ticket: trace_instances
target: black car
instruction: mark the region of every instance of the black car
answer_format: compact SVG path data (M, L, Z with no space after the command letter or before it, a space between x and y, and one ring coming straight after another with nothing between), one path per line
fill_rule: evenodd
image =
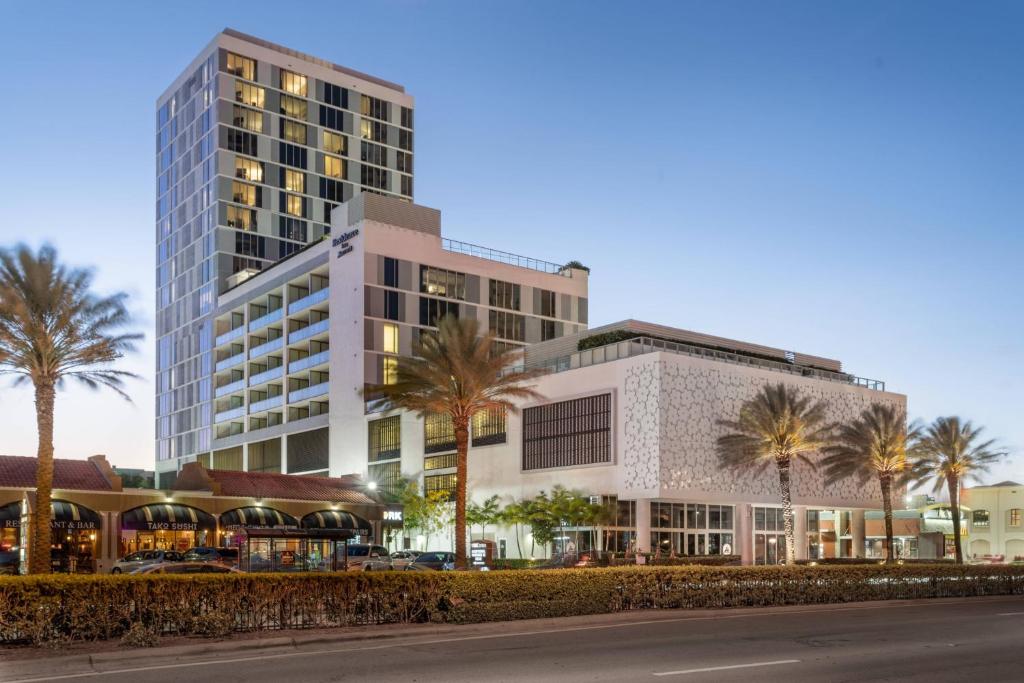
M421 554L412 562L406 566L407 570L455 570L455 554L451 552L440 551L438 552L426 552Z
M181 560L185 562L214 562L224 564L230 566L237 566L239 558L239 552L237 548L194 547L185 552Z

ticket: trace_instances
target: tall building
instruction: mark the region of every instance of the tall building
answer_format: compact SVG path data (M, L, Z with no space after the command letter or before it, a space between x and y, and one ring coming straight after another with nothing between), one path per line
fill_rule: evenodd
M217 35L158 99L156 123L156 289L157 295L156 436L158 471L167 472L182 458L210 452L214 445L214 316L220 294L329 234L331 209L366 190L410 202L413 194L413 100L401 86L228 29Z

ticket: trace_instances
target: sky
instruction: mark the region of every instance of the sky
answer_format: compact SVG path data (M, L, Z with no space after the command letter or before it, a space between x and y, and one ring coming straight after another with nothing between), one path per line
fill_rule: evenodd
M1024 479L1024 228L1024 4L1017 2L549 2L445 1L216 3L180 1L169 3L9 3L0 26L0 63L6 64L6 105L0 111L0 245L53 243L68 263L93 268L99 292L126 291L145 343L122 366L143 376L129 385L133 402L71 386L57 397L57 457L81 458L104 452L116 466L153 467L154 170L155 99L217 32L227 26L402 84L416 99L416 202L441 209L446 236L556 262L577 259L590 267L590 325L634 318L843 360L845 369L907 395L912 419L957 414L973 420L1014 453L985 480ZM0 384L0 453L34 455L36 443L31 389Z

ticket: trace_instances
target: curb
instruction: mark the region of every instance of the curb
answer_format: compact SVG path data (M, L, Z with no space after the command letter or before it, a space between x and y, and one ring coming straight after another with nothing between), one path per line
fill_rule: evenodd
M121 663L125 661L138 662L140 655L146 655L147 659L162 657L177 658L175 657L227 653L261 649L295 648L294 638L288 637L274 637L270 638L231 641L222 641L207 643L169 646L149 648L133 648L97 653L89 656L90 663L94 665Z

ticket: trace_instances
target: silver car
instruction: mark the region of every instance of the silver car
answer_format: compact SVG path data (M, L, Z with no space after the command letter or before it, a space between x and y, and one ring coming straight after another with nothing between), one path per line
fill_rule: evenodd
M385 570L392 568L391 556L387 548L383 546L368 544L351 544L347 546L348 554L348 570L355 571ZM339 551L339 562L344 556L343 551Z
M400 550L391 553L391 559L393 568L398 569L403 569L408 565L415 561L418 556L422 554L422 551L412 550Z
M182 557L181 553L168 550L147 550L129 554L122 558L115 563L111 570L112 574L130 573L136 571L141 568L161 563L181 561Z

